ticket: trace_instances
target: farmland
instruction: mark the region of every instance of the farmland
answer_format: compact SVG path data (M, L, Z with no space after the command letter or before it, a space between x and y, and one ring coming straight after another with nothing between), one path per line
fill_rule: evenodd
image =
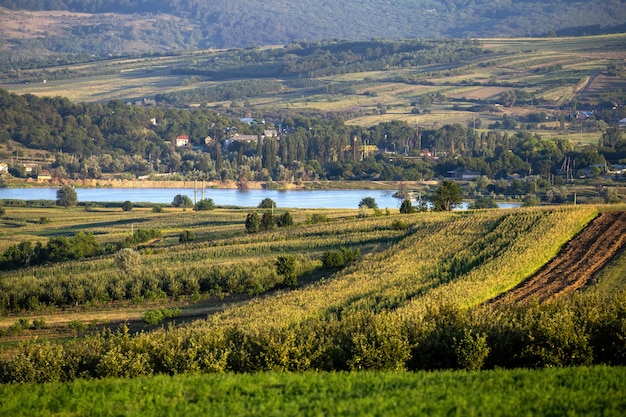
M624 34L598 36L567 38L476 39L473 43L483 49L486 54L458 60L452 64L438 64L398 66L381 70L365 71L355 65L334 73L318 75L311 73L258 78L252 73L222 80L207 76L190 76L184 72L202 71L218 62L228 62L233 59L233 51L208 50L182 53L174 56L114 59L103 62L22 71L22 79L33 79L29 84L8 82L2 86L12 92L45 96L62 96L78 102L102 102L115 99L132 101L169 95L176 96L186 92L191 98L177 104L189 107L203 107L234 113L254 111L270 116L287 112L341 115L350 125L370 126L392 120L401 120L414 124L417 116L421 126L430 127L456 123L466 124L481 118L485 124L500 120L506 115L522 119L530 113L541 111L547 112L548 119L537 132L543 135L557 135L574 143L596 143L598 134L588 138L592 131L574 124L571 129L557 129L561 112L569 111L572 101L586 106L598 102L602 94L625 88L623 76L609 74L607 67L621 64L625 56ZM241 84L268 80L281 87L249 94L236 99L210 99L197 93L217 87L226 88ZM527 98L514 106L502 106L502 93L514 91ZM255 60L281 48L257 48L245 61ZM226 65L218 71L240 71L236 59L230 68ZM277 65L272 61L254 62L261 68ZM475 105L485 105L484 111L476 112Z
M446 413L453 404L468 412L477 408L462 389L440 401L428 394L436 386L481 386L479 393L497 404L524 408L525 398L537 397L536 387L550 387L559 398L571 398L566 408L592 413L596 406L617 414L625 407L617 398L624 362L621 321L626 303L619 271L623 271L623 256L618 255L583 291L542 304L488 303L491 299L510 290L541 269L551 258L566 256L566 243L600 219L623 213L624 206L550 206L525 209L403 214L370 209L320 210L275 209L275 215L289 211L294 225L248 234L244 222L249 211L268 212L261 209L218 208L210 211L141 207L125 212L119 208L90 205L83 207L5 207L1 252L5 252L19 241L41 242L45 246L63 236L72 238L80 232L92 235L101 247L127 241L139 230L160 230L158 237L124 247L139 255L134 269L120 264L115 250L92 257L7 270L1 276L3 314L0 320L2 352L0 366L2 381L28 383L23 387L5 384L0 409L12 413L25 403L33 404L21 412L31 415L47 414L51 407L82 413L86 398L115 387L120 396L88 404L96 415L114 403L133 413L155 414L151 404L136 410L138 391L163 393L169 412L264 414L269 408L292 413L305 403L323 412L349 413L328 393L336 391L337 378L352 388L363 387L363 397L349 399L351 410L374 406L397 413L389 398L423 391L423 406L435 413ZM289 284L277 266L279 258L293 258L295 285ZM533 404L533 413L565 408L565 403L549 401ZM202 391L219 385L224 391L223 401L208 401ZM510 397L501 391L502 378L528 383L509 385ZM499 368L564 367L552 370L476 370ZM352 258L343 266L326 262L342 254ZM423 373L422 370L467 369L468 373ZM267 385L264 396L252 401L247 395ZM300 392L296 399L280 388L288 385ZM180 243L184 231L192 231L195 239ZM41 400L34 403L27 398L35 391ZM588 401L574 393L585 389ZM237 385L239 395L224 387ZM66 390L83 393L77 396L63 394ZM611 364L613 368L587 366ZM190 401L197 393L202 399Z

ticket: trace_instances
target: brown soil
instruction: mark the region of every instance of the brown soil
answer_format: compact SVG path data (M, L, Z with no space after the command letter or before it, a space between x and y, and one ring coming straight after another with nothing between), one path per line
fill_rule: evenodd
M493 303L508 303L527 302L535 299L540 302L549 301L562 295L569 294L586 285L596 272L615 256L626 243L626 212L602 213L575 237L562 248L561 252L537 273L513 289L494 299Z

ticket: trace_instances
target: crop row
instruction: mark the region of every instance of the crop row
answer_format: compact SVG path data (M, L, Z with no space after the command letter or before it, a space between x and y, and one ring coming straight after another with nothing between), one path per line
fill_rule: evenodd
M38 382L65 381L77 378L126 377L160 374L284 371L405 370L520 368L571 366L598 364L626 365L623 318L626 313L626 292L615 293L607 298L593 292L565 300L532 307L484 307L468 310L448 305L434 305L421 317L401 318L364 311L313 318L282 328L271 327L249 328L223 325L217 316L209 320L212 324L202 331L193 327L170 328L132 336L124 326L114 333L108 331L65 343L31 342L21 345L17 354L0 362L0 382Z

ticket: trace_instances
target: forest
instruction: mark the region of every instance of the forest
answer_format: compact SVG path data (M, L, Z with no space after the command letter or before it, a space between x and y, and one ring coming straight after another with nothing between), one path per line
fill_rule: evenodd
M123 55L214 48L249 47L263 45L284 45L299 41L314 41L326 39L366 40L374 38L404 39L409 38L462 38L504 36L567 36L620 32L624 30L625 10L621 1L595 1L593 7L582 1L541 2L537 1L507 1L422 0L418 1L402 0L390 5L380 0L333 3L307 0L285 7L278 1L241 0L234 2L161 0L157 1L131 0L57 0L43 1L21 0L1 0L0 5L16 15L12 20L17 21L25 16L23 10L39 12L34 21L55 11L90 14L74 17L69 25L57 16L56 23L43 29L45 36L18 35L6 33L4 41L8 51L4 56L5 62L28 62L53 56L66 60L68 53L75 60L89 60L91 56Z

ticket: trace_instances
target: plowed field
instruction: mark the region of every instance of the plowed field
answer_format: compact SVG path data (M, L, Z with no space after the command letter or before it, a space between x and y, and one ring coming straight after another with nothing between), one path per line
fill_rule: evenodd
M494 303L508 303L525 302L535 299L541 302L547 301L562 295L571 293L587 284L594 274L604 266L626 243L626 212L616 212L612 213L602 213L595 219L573 239L565 245L559 254L546 265L536 274L523 282L518 286L493 300Z

